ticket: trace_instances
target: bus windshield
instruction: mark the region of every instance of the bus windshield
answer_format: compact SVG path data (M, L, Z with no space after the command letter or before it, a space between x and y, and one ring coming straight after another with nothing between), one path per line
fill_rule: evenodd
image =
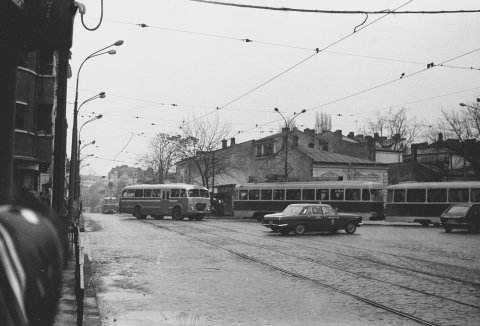
M202 189L192 189L188 190L188 197L194 197L209 198L209 194L208 190Z

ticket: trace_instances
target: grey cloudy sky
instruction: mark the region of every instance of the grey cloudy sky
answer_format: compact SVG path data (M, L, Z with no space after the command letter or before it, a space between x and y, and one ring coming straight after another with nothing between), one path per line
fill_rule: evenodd
M286 115L306 109L306 113L297 118L296 125L302 128L313 127L316 111L331 114L334 130L357 131L378 112L405 107L411 117L415 116L429 124L435 122L442 108L456 108L460 102L470 102L480 95L480 13L459 14L417 15L369 15L367 22L353 34L354 28L365 20L365 15L341 15L274 11L221 6L183 0L104 0L104 20L98 30L91 32L82 27L79 14L76 18L71 62L73 77L69 81L69 102L73 102L76 72L82 61L91 53L120 39L125 41L114 56L102 55L87 61L81 71L79 87L79 103L104 90L107 98L89 102L81 108L79 126L88 120L88 115L103 113L103 119L84 125L81 136L84 145L95 138L97 146L85 147L81 155L95 154L83 161L82 173L106 175L111 168L123 164L135 165L137 155L147 152L150 137L159 132L178 133L182 121L209 114L205 117L231 124L232 134L240 142L265 136L277 131L283 121L273 109L277 108ZM480 9L478 0L451 1L445 0L318 1L296 0L227 0L244 4L311 9L352 10L392 10L403 5L402 10L435 10ZM96 26L100 15L100 0L81 0L88 7L84 22L90 27ZM444 64L451 66L425 69L430 61L437 64L461 56ZM69 105L67 114L70 120L73 114L73 105ZM142 23L149 25L146 29L136 25ZM315 48L325 49L316 55Z

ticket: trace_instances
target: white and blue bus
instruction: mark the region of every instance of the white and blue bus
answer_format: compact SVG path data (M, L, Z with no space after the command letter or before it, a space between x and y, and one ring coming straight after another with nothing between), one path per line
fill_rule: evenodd
M476 203L480 202L480 181L456 181L452 182L419 182L405 183L387 186L386 220L392 222L398 222L419 223L425 227L431 224L440 225L440 216L450 205L460 203Z
M176 220L181 220L186 217L192 220L202 220L204 216L210 213L210 197L208 189L202 186L185 184L143 184L141 185L132 185L125 187L122 191L119 201L119 211L122 213L132 214L138 219L144 219L149 215L154 218L158 219L162 219L166 216L171 216Z

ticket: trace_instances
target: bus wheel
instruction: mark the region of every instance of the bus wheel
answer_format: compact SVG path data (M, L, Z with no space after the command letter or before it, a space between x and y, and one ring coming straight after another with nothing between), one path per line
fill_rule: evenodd
M304 224L298 224L296 225L294 230L296 234L301 235L305 233L306 229Z
M199 214L201 215L196 216L195 220L199 221L203 220L204 216L205 215Z
M355 233L356 229L356 224L354 222L351 221L347 222L347 223L345 227L345 231L347 234L351 234Z
M172 219L177 220L182 220L183 218L181 214L181 208L179 207L175 207L173 210L172 215Z
M135 206L134 212L134 216L138 219L142 219L143 217L141 209L141 207L137 206L136 208Z

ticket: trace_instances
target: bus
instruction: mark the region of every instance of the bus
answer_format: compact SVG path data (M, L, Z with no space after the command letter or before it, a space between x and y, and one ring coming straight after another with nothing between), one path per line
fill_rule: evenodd
M101 206L101 213L104 214L113 214L118 212L118 205L117 198L115 197L109 196L105 196L102 201Z
M450 205L460 203L475 203L480 202L480 182L476 181L457 181L453 182L419 182L405 183L387 186L386 220L392 222L396 222L419 223L425 227L431 224L440 225L440 216Z
M234 209L234 216L246 218L254 218L258 220L262 220L264 215L283 211L289 204L298 203L321 203L331 205L336 211L346 213L352 213L361 215L364 220L381 220L385 219L384 210L384 193L382 183L363 181L321 181L317 182L292 182L270 183L251 183L235 186Z
M166 216L171 216L175 220L182 220L185 216L192 220L202 220L204 216L210 213L210 195L208 189L202 186L185 184L154 184L132 185L123 188L119 202L119 212L124 213L131 214L138 219L144 219L149 215L153 218L158 219L162 219Z

